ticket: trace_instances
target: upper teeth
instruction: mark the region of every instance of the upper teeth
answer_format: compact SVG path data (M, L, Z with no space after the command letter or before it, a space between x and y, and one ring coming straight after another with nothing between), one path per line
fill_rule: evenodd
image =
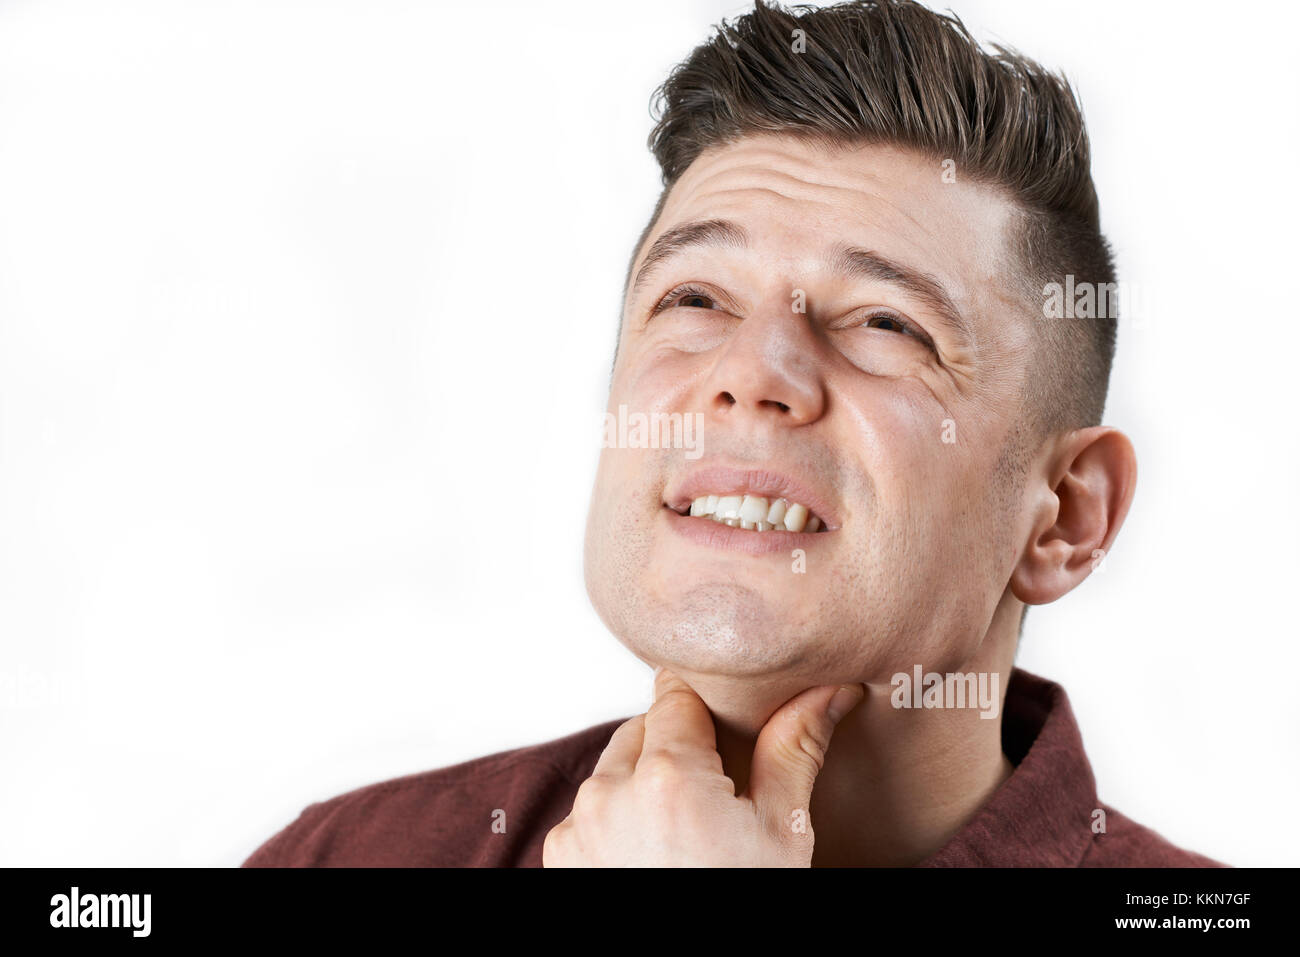
M692 502L689 515L708 518L732 527L760 531L777 529L795 532L816 532L824 529L819 517L812 515L806 506L780 498L770 501L765 497L753 495L710 495L697 498Z

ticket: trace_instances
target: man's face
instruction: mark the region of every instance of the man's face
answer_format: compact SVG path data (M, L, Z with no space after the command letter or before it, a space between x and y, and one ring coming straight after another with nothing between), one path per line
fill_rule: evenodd
M700 448L606 448L602 453L585 537L587 591L604 622L638 657L688 676L746 677L793 689L852 680L885 683L897 671L955 669L974 654L1002 597L1029 527L1005 453L1023 414L1018 402L1031 353L1032 315L1012 294L1013 267L1006 245L1014 207L997 191L974 183L946 182L941 162L890 147L872 146L830 152L784 136L754 136L702 154L677 182L633 266L608 412L701 414ZM734 527L683 513L695 499L748 494L748 516L781 498L807 506L824 527L816 532ZM711 221L734 224L725 230L695 230L695 239L642 270L657 239L684 225Z

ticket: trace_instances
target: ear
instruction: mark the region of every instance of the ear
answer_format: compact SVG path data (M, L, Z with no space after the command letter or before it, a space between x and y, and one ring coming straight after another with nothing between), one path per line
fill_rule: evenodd
M1112 428L1099 426L1070 432L1052 459L1049 474L1039 476L1037 490L1032 477L1026 490L1036 498L1035 513L1029 540L1009 582L1014 596L1026 604L1045 604L1060 598L1083 581L1110 550L1129 509L1136 486L1136 455L1127 436Z

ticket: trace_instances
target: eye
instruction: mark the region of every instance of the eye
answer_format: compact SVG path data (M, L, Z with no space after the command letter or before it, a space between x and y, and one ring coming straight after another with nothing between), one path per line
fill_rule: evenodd
M915 334L915 330L890 312L874 312L861 323L871 329L883 329L887 332L894 333Z
M856 327L878 329L911 337L929 348L933 348L933 343L929 336L919 327L910 321L891 311L876 310L867 315Z
M907 333L907 327L892 316L873 316L867 320L867 325L874 329L884 329L894 333Z
M894 317L885 315L883 316L873 316L868 319L866 325L876 328L905 333L909 330L898 320Z
M666 309L676 307L711 309L717 308L716 300L706 290L690 284L676 287L664 296L653 308L651 315L655 315Z

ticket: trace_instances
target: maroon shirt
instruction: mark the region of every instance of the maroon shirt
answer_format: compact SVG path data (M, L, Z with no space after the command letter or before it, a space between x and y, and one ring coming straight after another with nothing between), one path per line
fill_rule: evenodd
M549 742L499 753L451 766L366 786L310 806L245 860L244 867L541 866L543 841L550 830L570 813L578 786L589 776L614 730L626 719L619 719ZM1094 779L1066 693L1061 686L1016 668L1010 680L1003 713L1003 750L1016 769L949 842L919 866L1152 867L1221 867L1225 865L1176 846L1097 799ZM1105 833L1093 833L1094 810L1105 811Z

